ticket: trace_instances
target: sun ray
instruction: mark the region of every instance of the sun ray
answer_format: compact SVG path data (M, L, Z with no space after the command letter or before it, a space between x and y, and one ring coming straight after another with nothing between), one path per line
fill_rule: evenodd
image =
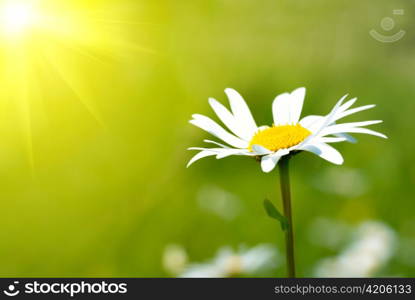
M138 30L139 26L152 25L151 23L131 21L123 17L123 13L118 10L114 10L107 6L99 6L99 2L88 4L82 1L22 0L0 0L0 74L3 84L0 94L6 99L1 101L9 106L14 106L18 115L16 120L21 128L25 142L28 159L31 169L35 167L33 120L32 111L40 98L36 98L36 90L44 96L40 101L45 105L52 100L47 98L47 92L42 89L43 83L37 73L40 64L43 72L57 75L76 99L80 102L101 127L105 127L105 121L100 111L95 92L89 81L88 73L81 70L98 70L103 73L115 62L126 58L128 54L139 53L155 54L155 51L129 39L131 31ZM119 3L114 0L113 6Z
M74 66L65 62L65 60L61 60L60 56L56 57L56 51L48 47L44 47L44 53L47 58L47 60L60 77L77 97L77 98L100 125L104 127L104 122L98 110L90 99L92 99L92 95L88 88L88 84L86 80L79 76L81 76Z
M29 89L30 91L30 74L33 70L30 64L30 55L26 51L25 47L21 47L17 48L13 48L13 51L9 51L7 56L9 59L5 67L5 74L3 82L7 83L8 91L7 95L9 101L15 103L18 113L19 122L23 135L25 141L26 149L30 167L33 172L34 168L34 160L33 147L31 123L31 112L30 114L31 107Z

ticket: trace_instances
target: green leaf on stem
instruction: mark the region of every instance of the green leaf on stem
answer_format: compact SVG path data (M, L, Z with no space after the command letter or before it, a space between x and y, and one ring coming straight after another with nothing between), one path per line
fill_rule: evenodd
M281 226L281 228L284 232L285 231L287 230L289 226L287 218L283 216L273 204L270 200L266 199L263 202L265 210L268 216L279 221Z

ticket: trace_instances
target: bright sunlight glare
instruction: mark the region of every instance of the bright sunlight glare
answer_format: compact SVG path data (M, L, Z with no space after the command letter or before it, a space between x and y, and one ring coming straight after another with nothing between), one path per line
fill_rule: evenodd
M4 5L2 9L2 21L5 32L11 34L20 33L24 31L28 27L34 24L34 23L37 18L37 14L33 6L28 3L18 2L12 1L14 2L9 2Z
M104 126L104 119L100 112L97 91L92 83L109 80L113 60L121 61L136 56L137 51L148 51L138 44L136 40L132 41L127 38L133 33L138 32L140 23L131 22L130 17L119 0L99 1L71 0L0 0L0 140L4 141L4 131L17 133L26 152L30 166L34 170L34 160L36 149L33 142L34 134L59 134L48 127L48 131L37 131L47 121L53 118L58 125L66 120L66 108L78 106L66 100L75 99L95 120L95 125Z

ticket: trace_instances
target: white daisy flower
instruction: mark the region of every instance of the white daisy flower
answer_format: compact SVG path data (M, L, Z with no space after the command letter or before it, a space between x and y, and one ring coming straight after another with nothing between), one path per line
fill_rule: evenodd
M277 258L279 263L279 257L277 251L273 246L266 244L261 244L251 248L247 248L242 246L236 251L230 247L226 246L219 249L215 257L210 261L203 263L194 263L189 265L186 270L178 277L189 278L220 278L244 275L251 275L260 273L263 271L271 269L276 266L275 259Z
M300 119L305 93L305 88L299 88L290 93L285 93L277 96L272 104L273 126L257 126L255 121L247 105L241 95L233 89L227 88L225 92L229 99L231 112L216 100L212 98L209 99L209 104L222 122L230 131L225 129L210 118L199 114L194 114L190 123L206 131L226 143L226 145L210 140L204 141L218 147L210 148L193 147L188 150L200 150L189 162L187 166L204 157L214 156L218 159L234 155L257 157L261 160L261 167L264 172L269 172L274 169L281 157L301 151L309 151L334 164L343 164L343 156L329 144L344 141L355 142L356 140L347 133L362 133L387 138L386 136L378 132L363 127L380 123L382 120L372 120L368 121L336 124L336 122L345 117L361 111L372 108L376 105L368 105L352 108L350 107L355 103L356 97L343 103L347 96L342 97L326 116L312 115Z
M376 221L366 221L357 228L353 241L346 249L337 256L324 259L318 263L315 272L318 277L371 277L376 275L376 272L386 265L392 257L396 249L396 233L386 224Z

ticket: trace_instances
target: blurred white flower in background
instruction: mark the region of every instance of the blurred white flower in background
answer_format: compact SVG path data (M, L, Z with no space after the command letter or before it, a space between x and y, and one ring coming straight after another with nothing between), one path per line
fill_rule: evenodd
M181 246L176 244L171 244L166 247L163 256L162 261L164 269L170 274L173 275L178 274L184 271L188 262L188 258L186 250Z
M186 271L179 276L182 277L228 277L253 274L275 267L274 260L275 262L276 249L269 245L259 245L250 249L242 247L237 251L235 251L230 247L223 247L219 249L215 257L211 260L205 263L190 264Z
M226 220L231 220L235 218L240 213L242 208L241 203L238 197L232 193L228 192L217 186L212 185L208 185L201 188L197 196L197 201L200 208L206 211L214 214Z
M261 244L251 248L247 248L242 246L236 251L227 246L220 248L213 259L203 263L192 263L188 264L183 268L175 268L176 264L171 261L175 255L165 253L163 263L166 270L173 274L173 269L179 271L174 273L177 277L192 278L207 278L211 277L216 278L233 277L245 275L254 275L271 269L277 266L275 261L278 261L279 256L275 247L267 244ZM166 248L166 252L173 251L170 246Z
M376 221L367 221L358 226L351 244L342 252L338 256L324 259L318 263L315 272L316 277L368 277L372 276L389 261L395 251L396 239L396 234L390 227L383 223Z
M314 176L311 181L314 187L324 192L338 195L348 197L355 197L359 196L363 194L367 191L369 186L367 177L360 171L356 169L347 168L343 167L342 169L331 167L327 167L319 173Z

